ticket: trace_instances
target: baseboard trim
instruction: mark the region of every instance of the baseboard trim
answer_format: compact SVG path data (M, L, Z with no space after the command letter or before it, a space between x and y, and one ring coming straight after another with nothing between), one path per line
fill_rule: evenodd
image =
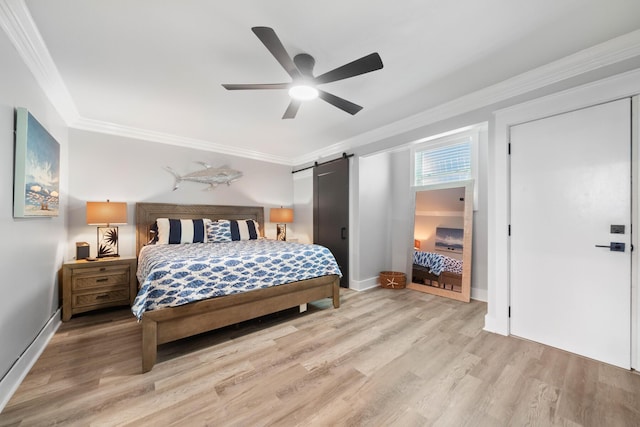
M483 302L487 302L488 300L488 293L487 289L483 289L475 288L471 287L471 298L475 300L478 300Z
M61 311L59 308L41 330L33 341L18 359L0 382L0 413L2 411L40 356L55 333L61 324Z
M371 289L379 286L379 282L377 276L371 278L360 281L351 281L349 288L358 291L363 291ZM471 291L471 299L478 300L484 302L488 302L488 291L485 289L473 288L472 286Z
M495 320L493 316L491 316L487 313L485 316L485 324L483 330L487 331L488 332L497 333L497 331L495 325Z
M378 280L377 276L371 278L360 281L353 281L355 280L350 281L349 288L358 291L363 291L371 289L379 286Z

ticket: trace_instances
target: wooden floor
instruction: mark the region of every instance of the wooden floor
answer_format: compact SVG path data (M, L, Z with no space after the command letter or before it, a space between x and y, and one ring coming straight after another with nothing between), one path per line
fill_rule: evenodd
M127 309L78 316L63 325L0 416L0 426L92 425L101 426L129 425L134 426L200 425L245 426L275 425L290 426L520 426L524 425L601 426L640 426L640 375L534 343L481 331L487 305L476 301L466 304L409 290L377 289L359 293L343 289L341 309L331 309L329 300L310 305L307 313L299 314L293 310L160 347L158 364L148 374L141 374L140 347L140 327Z

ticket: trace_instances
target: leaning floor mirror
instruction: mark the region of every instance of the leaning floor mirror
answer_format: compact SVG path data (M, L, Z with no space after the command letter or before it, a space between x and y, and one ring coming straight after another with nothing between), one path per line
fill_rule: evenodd
M406 287L414 290L466 302L470 302L473 214L473 181L455 182L415 188L414 232L413 247L413 261L411 273L411 282Z

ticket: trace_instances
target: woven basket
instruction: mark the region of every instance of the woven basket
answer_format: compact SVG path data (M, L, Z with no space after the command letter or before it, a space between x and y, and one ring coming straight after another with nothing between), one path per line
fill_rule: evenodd
M400 272L386 271L381 271L379 278L380 284L382 288L393 289L400 289L405 288L406 284L406 275Z

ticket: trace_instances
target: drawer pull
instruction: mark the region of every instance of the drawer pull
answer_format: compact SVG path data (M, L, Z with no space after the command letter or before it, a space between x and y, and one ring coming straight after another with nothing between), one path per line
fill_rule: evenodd
M96 295L96 299L104 299L109 298L109 295L107 294L102 294L100 295Z
M101 266L100 271L106 271L106 267L102 267Z
M108 278L105 277L105 278L96 279L96 282L104 282L108 281Z

